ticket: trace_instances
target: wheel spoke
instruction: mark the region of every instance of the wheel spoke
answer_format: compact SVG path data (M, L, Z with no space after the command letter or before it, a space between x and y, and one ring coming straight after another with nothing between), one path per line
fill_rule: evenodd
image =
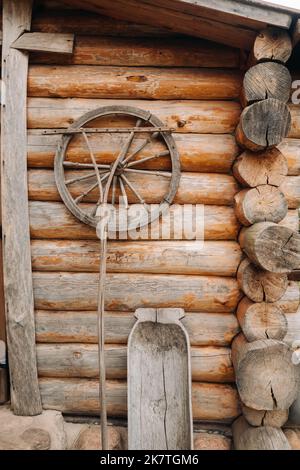
M137 198L141 204L143 204L147 211L148 212L149 212L149 208L148 206L142 197L131 182L130 182L122 173L121 178L127 184L130 189L134 194Z
M150 160L162 157L167 156L170 154L169 150L167 150L162 152L161 152L155 155L143 158L144 159L134 161L129 163L127 167L128 168L136 165L139 164L146 162Z
M133 158L150 143L159 135L159 132L154 132L151 136L144 140L138 149L128 156L123 162L123 164L125 164L130 160Z
M77 204L81 202L85 196L86 196L95 189L98 185L98 181L93 185L86 191L80 195L76 198L74 200L75 203ZM109 173L108 172L103 176L101 178L102 182L103 181L108 178Z
M130 168L126 168L125 167L124 172L127 172L141 174L146 174L150 175L159 176L170 178L172 177L172 173L168 172L164 172L148 170L141 170Z
M94 154L87 136L85 132L83 130L82 134L86 143L87 146L90 153L90 155L94 168L97 179L98 184L99 188L100 199L102 202L103 198L103 188L100 174Z
M115 203L115 198L116 188L117 182L117 178L115 175L113 179L112 193L111 204L114 205Z
M74 162L64 161L63 164L65 166L73 168L77 168L77 167L89 169L90 168L94 168L94 164ZM100 169L109 169L110 167L110 165L101 164L97 164L97 167Z
M90 173L87 175L75 178L67 180L65 180L65 184L68 185L72 184L76 182L81 181L88 179L92 177L96 177L95 173L93 172L94 173Z
M127 210L129 206L128 204L128 200L126 192L125 187L121 178L120 176L119 178L118 178L121 191L122 195L122 197L124 200L124 205Z

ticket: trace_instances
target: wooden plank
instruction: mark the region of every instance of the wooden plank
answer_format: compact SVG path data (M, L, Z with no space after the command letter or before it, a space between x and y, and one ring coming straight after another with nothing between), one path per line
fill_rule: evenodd
M229 173L234 160L239 152L235 139L232 135L186 134L174 133L173 137L176 143L180 158L181 170L190 172L194 171L212 173ZM28 166L32 168L53 168L55 154L60 136L54 135L41 135L40 130L30 130L28 134ZM121 137L115 134L91 135L89 139L97 163L112 163L121 145ZM67 150L67 159L81 163L90 157L87 148L80 136L75 136L71 141ZM155 169L160 170L164 169L171 170L171 160L162 157L140 164L139 168ZM143 159L164 150L162 143L158 141L143 149L136 155L135 159ZM296 174L298 170L297 161L297 154L291 150L291 171ZM131 148L133 151L141 146L143 138L136 136ZM299 152L299 174L300 172L300 149ZM290 152L288 147L286 152Z
M28 62L28 56L22 52L9 47L25 29L30 30L32 1L28 0L3 0L3 21L2 76L5 86L5 102L2 101L1 124L1 160L2 216L4 241L3 246L4 280L5 298L8 334L8 344L11 384L11 397L14 414L27 415L34 415L41 412L40 392L38 387L35 348L35 337L30 247L27 188L27 175L26 94Z
M57 128L66 128L85 113L99 107L119 104L136 107L149 110L165 123L165 125L176 129L176 132L185 133L221 134L228 133L233 133L239 121L241 111L241 107L239 103L230 101L212 101L180 100L173 101L125 100L80 99L76 98L63 99L51 98L28 98L28 127L32 129ZM105 124L112 125L112 122L103 120L101 125Z
M178 190L174 199L174 204L201 204L232 205L234 196L238 192L239 188L236 181L232 176L220 174L188 173L182 173ZM28 174L28 187L30 200L50 201L61 201L55 182L54 176L54 172L50 170L30 170ZM169 183L169 179L162 176L137 174L131 173L126 176L145 200L149 204L159 204L167 192ZM94 179L78 181L68 187L74 199L90 188L94 181ZM71 180L80 176L84 176L91 173L91 170L79 170L69 171L64 172L67 179ZM96 188L85 197L83 202L94 202L99 199L98 188ZM139 203L137 196L133 193L127 191L128 203ZM117 198L122 195L117 189L116 194ZM294 186L292 181L291 188Z
M240 64L240 54L239 50L225 46L217 45L201 39L184 37L180 38L131 38L105 37L89 35L77 35L75 41L73 54L68 57L51 54L38 53L34 54L30 57L31 63L42 64L55 64L124 66L149 66L172 67L205 67L228 68L239 68ZM53 35L54 40L60 37L60 33L32 33L30 34ZM59 52L57 46L53 52Z
M238 243L229 241L206 241L203 245L203 241L169 241L163 240L158 243L146 241L123 241L110 242L108 246L107 259L107 272L131 272L154 273L216 275L234 277L242 256ZM66 271L99 272L99 243L95 241L50 241L33 240L31 245L32 261L33 270L40 271Z
M76 413L96 415L99 411L98 392L99 385L98 380L89 379L62 378L40 378L39 381L44 409L53 409L70 413ZM193 418L195 420L223 422L232 422L240 413L240 407L236 389L231 385L223 384L197 383L192 383L192 396ZM107 395L108 416L115 417L127 417L127 397L126 382L120 380L116 381L109 380L106 385Z
M155 9L151 4L134 0L116 0L112 3L107 0L98 0L88 3L82 0L71 0L74 5L108 16L125 21L129 20L140 23L153 25L170 29L174 31L234 46L238 45L241 48L250 49L256 35L256 31L235 25L228 24L199 16L195 18L195 15L155 5Z
M39 343L83 343L98 344L97 331L97 320L95 311L56 311L38 310L35 317L36 327L36 338ZM228 313L217 313L187 312L185 317L183 323L188 332L192 346L229 346L233 338L239 331L239 326L235 315ZM135 320L133 312L105 312L105 342L115 344L126 344L130 332L134 324Z
M223 277L211 276L173 275L137 274L116 274L108 273L105 287L106 299L105 309L127 311L134 310L142 305L146 308L182 308L193 311L222 312L233 312L241 296L236 279ZM98 275L94 273L60 273L34 272L33 277L35 305L37 309L56 310L88 310L97 308Z
M140 308L135 313L137 320L128 340L128 435L128 449L192 449L192 444L191 376L190 351L188 335L179 320L185 315L181 309L148 309Z
M12 43L11 47L15 49L26 51L35 51L55 53L64 54L72 54L74 46L74 34L42 33L35 32L33 33L24 33L20 36Z
M214 69L173 68L116 67L94 66L62 66L32 65L29 70L28 83L28 97L55 97L66 98L70 97L85 98L144 99L217 99L235 99L239 97L242 81L240 71Z
M37 344L38 373L40 377L52 377L97 378L99 374L98 364L97 345L93 344L70 343L68 344ZM202 382L225 383L230 383L234 382L234 373L230 355L231 353L230 348L210 346L205 347L192 347L191 354L192 380ZM105 347L106 369L106 375L107 379L126 379L127 375L127 349L126 345L114 345L107 344Z
M4 288L3 281L3 270L2 247L2 240L0 237L0 354L2 354L4 348L6 352L7 347L6 344L6 329L5 308ZM0 368L0 404L5 403L8 399L8 368L7 367L3 368Z

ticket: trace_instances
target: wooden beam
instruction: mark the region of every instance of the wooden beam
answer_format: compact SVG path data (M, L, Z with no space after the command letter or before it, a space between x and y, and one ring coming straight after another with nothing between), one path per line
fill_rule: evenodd
M42 409L37 378L34 317L29 228L26 161L27 157L27 129L26 111L27 89L28 55L9 47L25 30L30 30L32 6L32 0L3 0L3 33L2 66L5 94L1 108L1 171L3 239L3 264L8 346L11 386L11 402L14 413L20 415L35 415L41 413Z
M24 33L13 42L11 46L12 48L21 50L30 51L49 52L53 53L68 54L72 54L74 46L74 34L43 33L36 32L32 33Z
M300 19L298 19L295 24L292 35L293 48L294 47L297 45L300 40Z

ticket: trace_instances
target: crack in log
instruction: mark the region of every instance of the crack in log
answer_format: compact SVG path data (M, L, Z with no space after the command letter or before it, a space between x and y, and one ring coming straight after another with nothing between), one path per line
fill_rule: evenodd
M275 408L276 410L277 408L277 402L273 389L272 385L271 384L270 389L272 398Z

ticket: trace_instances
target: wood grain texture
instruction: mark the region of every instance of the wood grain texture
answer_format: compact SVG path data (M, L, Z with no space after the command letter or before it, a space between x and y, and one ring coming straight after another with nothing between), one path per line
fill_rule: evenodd
M3 16L2 77L5 87L5 103L2 99L1 114L1 182L3 242L3 257L5 300L6 308L8 349L9 355L11 387L11 400L14 413L20 415L38 415L42 410L37 378L35 350L35 337L30 247L27 186L26 149L27 141L26 130L27 126L26 115L26 93L28 65L28 56L22 52L10 48L11 44L23 33L25 29L30 29L32 2L28 0L16 1L3 0Z
M277 28L268 28L260 32L260 33L256 38L254 42L253 49L253 53L254 59L258 62L266 60L279 62L284 63L288 60L292 52L292 44L291 39L288 32Z
M287 274L275 273L268 272L255 266L248 258L245 258L239 266L237 273L237 278L240 289L245 293L248 298L254 302L275 302L282 298L288 287L288 279Z
M300 137L300 115L299 106L294 104L289 104L289 107L291 114L292 121L290 130L288 136L290 138L294 138L299 139Z
M284 103L271 97L262 101L257 102L245 108L241 115L240 122L237 128L236 133L237 142L242 147L254 151L259 151L274 147L280 144L284 138L288 136L291 126L291 115L288 106Z
M238 190L238 186L233 176L218 174L188 173L186 172L181 175L179 187L173 202L175 204L201 204L224 205L231 205L234 197ZM149 204L159 204L167 192L170 183L169 179L163 176L128 173L126 176L142 197ZM28 188L30 200L60 201L61 199L57 189L54 177L54 172L49 170L30 170L28 174ZM95 183L95 178L90 179L77 182L68 187L73 198L76 198L86 191ZM89 170L71 170L65 172L66 179L72 179L79 176L84 176L92 172ZM99 196L97 187L84 198L84 202L97 202ZM130 203L138 204L139 200L133 192L127 191L129 205ZM116 193L117 198L122 195L118 187Z
M224 134L220 135L200 134L188 134L174 133L173 135L180 157L181 171L196 172L229 173L233 162L239 151L237 145L233 136ZM41 130L30 130L28 137L28 166L32 168L53 168L56 149L61 136L57 135L41 135ZM122 140L124 137L117 134L91 134L89 140L95 159L99 163L112 163L122 144ZM89 160L90 156L85 144L79 136L74 136L69 145L66 154L66 160L71 160L74 162L82 163ZM140 164L138 168L155 169L161 170L166 169L170 170L170 162L169 158L161 157ZM136 161L142 159L165 150L165 148L158 140L141 150L135 157ZM141 144L144 136L136 136L132 144L132 150L136 150Z
M239 245L235 242L206 242L196 241L162 241L158 243L138 241L138 242L131 241L109 242L107 257L107 272L132 272L211 275L216 275L234 277L242 255ZM95 241L45 241L33 240L31 245L32 261L33 270L40 271L68 271L99 272L99 243Z
M277 304L280 308L285 314L290 313L297 312L298 309L300 304L300 294L299 283L296 281L289 280L287 288L285 292L281 298L277 301Z
M288 204L290 208L299 209L300 205L300 176L290 176L286 178L285 179L281 185L280 188L283 192L285 195L288 202Z
M242 416L233 423L233 437L235 450L291 450L289 442L281 429L275 427L267 426L253 427L249 425L243 416Z
M140 308L135 313L137 320L128 340L127 374L128 392L128 449L192 449L192 418L191 395L191 365L189 341L186 331L179 320L185 313L179 309L162 309L158 310Z
M114 105L129 105L145 109L150 111L163 121L166 126L175 129L175 132L186 133L206 133L219 134L230 133L234 131L237 125L241 111L241 107L239 103L231 101L207 101L209 97L205 97L206 101L188 100L183 100L182 96L177 100L166 101L138 100L128 100L116 100L116 96L111 99L95 99L69 98L63 99L51 97L52 98L28 98L28 128L32 129L59 128L67 128L77 119L87 112L103 106ZM116 125L114 120L113 122L103 120L103 125Z
M293 231L286 227L275 224L271 222L259 222L247 228L243 228L238 239L243 250L251 260L256 265L271 272L286 273L298 268L300 261L300 237L298 233Z
M205 67L228 68L239 68L240 61L240 57L238 49L228 47L214 44L207 41L195 38L183 37L178 38L174 37L169 38L165 37L161 38L157 37L148 38L142 37L136 38L105 37L89 35L87 36L76 35L75 47L72 56L63 58L53 54L34 54L31 58L31 62L40 64L85 65L126 66L185 67ZM60 35L56 33L52 36L56 37ZM42 34L52 34L50 33L39 33Z
M276 148L261 152L244 151L235 161L233 167L233 173L235 177L243 186L256 188L255 187L261 185L269 184L277 187L282 184L289 171L288 162L285 156Z
M51 202L29 201L30 215L30 221L31 237L42 239L97 239L95 231L93 228L79 222L67 209L62 202ZM196 213L193 212L191 218L192 222L197 229L194 238L203 239L203 233L206 240L232 240L236 239L239 229L239 225L231 207L221 206L210 206L204 205L204 228L202 223L196 224ZM147 228L143 228L138 235L136 232L128 234L128 239L141 240L159 240L166 237L162 233L168 233L168 239L186 239L186 234L181 231L179 223L183 220L181 206L173 205L170 209L170 223L166 221L162 222L158 220L152 224L151 235ZM298 225L298 217L295 211L289 214L289 220L285 221L289 225Z
M13 43L11 47L21 50L29 51L33 51L50 52L55 53L72 55L73 51L74 43L74 35L66 33L64 34L40 33L35 32L31 33L26 32L16 39Z
M235 279L222 277L212 276L155 275L135 274L116 274L108 273L105 287L106 299L106 309L113 310L129 311L141 307L148 308L181 308L194 311L221 312L233 312L240 298L240 293ZM89 310L97 308L97 301L98 275L94 273L60 273L34 272L33 277L35 303L36 309L71 310Z
M233 99L238 97L241 89L241 77L239 72L227 70L213 69L174 68L170 69L121 67L85 66L36 66L32 65L29 69L28 84L28 97L55 97L66 98L70 97L85 98L141 99Z
M288 410L255 410L248 407L244 405L242 405L243 416L245 417L248 423L252 426L269 426L277 428L281 428L288 420L289 412Z
M299 384L299 378L296 366L292 365L291 357L292 353L289 347L283 342L271 339L258 340L248 343L244 335L241 333L233 339L232 348L232 358L234 366L237 386L241 400L248 407L259 410L284 410L288 409L296 398Z
M255 102L269 98L277 99L285 103L289 102L292 80L289 71L284 65L274 62L263 62L265 63L260 63L250 68L245 74L243 83L242 100L243 106L247 106Z
M283 340L287 332L288 326L286 317L276 303L269 303L265 302L255 303L250 300L245 296L238 305L237 312L237 317L242 330L247 340L250 342L261 339L272 339Z
M98 381L92 379L58 378L40 378L39 382L44 409L55 409L61 411L72 413L81 413L94 415L99 412L98 391ZM232 385L221 384L193 383L192 392L193 420L197 420L223 422L230 422L239 415L240 411L239 403L236 389ZM108 416L115 417L125 417L127 412L127 397L126 382L119 380L106 382L107 394Z
M283 192L278 189L278 188L268 184L266 185L260 185L254 188L249 188L239 191L234 197L234 207L236 216L241 223L246 226L259 222L268 221L277 223L284 219L288 211L288 203Z
M288 174L291 175L296 176L300 174L300 141L297 139L288 138L283 140L283 142L277 147L287 159L288 167ZM293 126L293 120L292 123Z

